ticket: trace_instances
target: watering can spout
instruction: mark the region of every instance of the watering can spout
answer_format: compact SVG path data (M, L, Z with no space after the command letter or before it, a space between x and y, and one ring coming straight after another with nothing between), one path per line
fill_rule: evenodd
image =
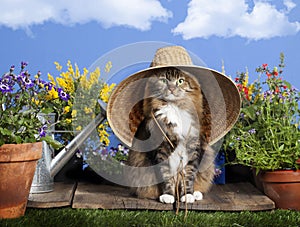
M50 169L50 173L51 177L54 177L62 168L71 158L80 146L89 136L96 127L105 119L105 115L102 113L98 115L97 115L95 119L88 124L78 135L55 156L51 162Z
M62 168L66 163L70 160L77 150L98 126L100 124L105 120L106 116L106 104L99 101L101 109L101 113L96 116L75 138L51 160L51 157L53 152L52 148L47 145L47 143L43 143L43 154L42 158L38 161L36 170L34 178L31 187L30 193L39 193L48 192L53 190L54 181L54 177Z

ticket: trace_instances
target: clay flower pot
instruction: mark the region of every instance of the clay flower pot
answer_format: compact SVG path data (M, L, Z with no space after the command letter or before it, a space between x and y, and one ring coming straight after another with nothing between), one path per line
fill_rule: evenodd
M30 189L35 171L37 162L37 160L41 158L42 154L42 142L35 143L13 144L5 144L0 147L0 214L0 218L15 218L23 216L25 212Z
M271 171L261 172L259 176L263 186L264 193L274 201L277 208L285 209L300 210L300 170L295 171L293 170L281 170L279 171Z

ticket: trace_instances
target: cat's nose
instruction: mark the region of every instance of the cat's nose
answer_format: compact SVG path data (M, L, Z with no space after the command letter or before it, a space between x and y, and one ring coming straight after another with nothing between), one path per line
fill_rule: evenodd
M168 88L172 93L176 88L176 86L174 85L169 85Z

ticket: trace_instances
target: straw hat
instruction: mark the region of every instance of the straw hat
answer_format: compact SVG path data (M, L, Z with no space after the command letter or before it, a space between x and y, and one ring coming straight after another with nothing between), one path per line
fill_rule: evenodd
M241 101L239 92L233 81L228 77L214 70L207 68L194 65L187 51L182 46L168 46L157 50L149 68L138 72L128 77L120 83L118 85L111 94L107 107L107 118L110 126L116 136L128 147L132 147L133 138L140 124L144 118L143 113L143 103L145 87L149 77L152 77L154 71L170 67L175 67L180 70L197 78L202 90L203 95L206 100L203 105L204 110L210 113L211 119L211 129L209 143L211 145L215 143L223 137L234 125L238 117L240 110Z

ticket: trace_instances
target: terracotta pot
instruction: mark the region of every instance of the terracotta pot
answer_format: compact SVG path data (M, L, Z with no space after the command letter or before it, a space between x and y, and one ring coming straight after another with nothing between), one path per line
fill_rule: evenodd
M300 210L300 170L295 171L291 170L284 170L280 171L268 171L260 173L260 180L262 181L264 192L271 199L275 202L276 208L298 210Z
M41 158L42 154L42 141L37 143L11 144L5 144L0 147L0 214L0 218L15 218L23 216L25 212L30 189L35 171L37 162L37 160Z

